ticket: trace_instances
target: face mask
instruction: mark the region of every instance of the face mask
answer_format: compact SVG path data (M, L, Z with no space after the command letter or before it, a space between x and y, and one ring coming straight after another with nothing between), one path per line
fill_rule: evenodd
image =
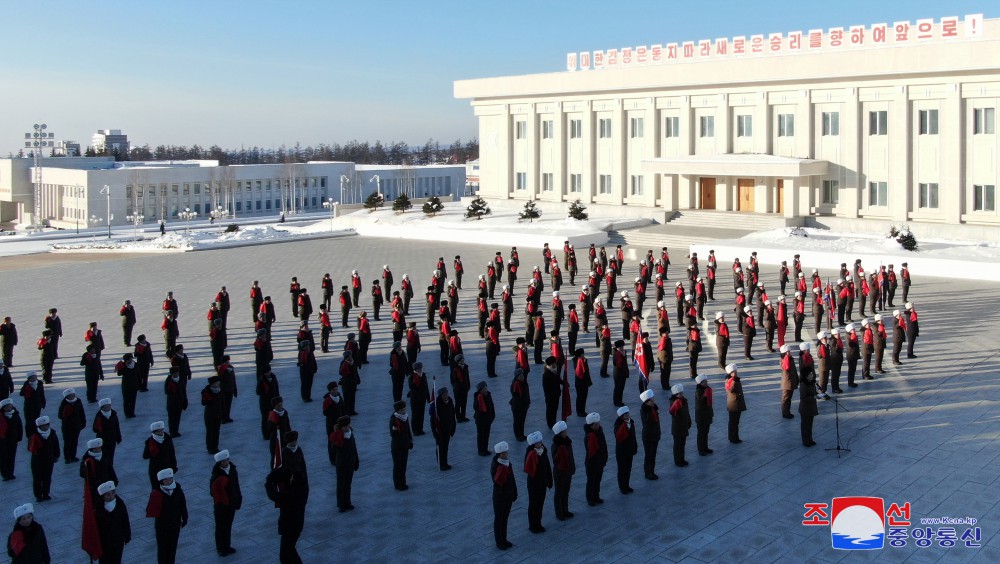
M213 387L210 388L211 392L216 394L221 393L221 388Z
M337 392L330 392L330 398L334 403L338 403L341 401L341 397L339 393Z
M292 446L288 446L288 449L293 453L297 452L298 448L298 445L296 444Z
M96 453L90 452L90 456L94 459L98 461L102 460L103 455L103 451Z
M543 454L545 450L544 447L537 447L536 446L535 451L539 456Z
M408 414L406 413L400 413L396 412L395 414L394 412L394 417L403 422L406 422L408 419Z
M51 432L51 428L50 428L43 431L39 429L38 433L43 439L47 439L49 436Z
M510 463L509 459L498 458L498 463L504 466L508 466L511 464Z
M154 433L154 434L151 435L152 439L161 445L164 441L165 437L165 435L158 435Z
M10 419L12 418L14 413L13 410L9 410L11 411L4 411L3 413L6 418Z
M344 437L348 439L350 439L352 436L353 432L352 430L348 430L344 432Z
M37 389L38 382L36 381L38 380L32 380L28 382L29 386L33 389Z
M104 507L106 511L111 512L115 509L117 501L117 497L111 501L104 503Z
M274 410L279 416L283 416L285 414L285 410L283 409L276 409Z
M224 473L228 475L230 472L230 468L232 467L228 466L222 467L220 465L220 468Z
M110 418L112 411L111 409L105 410L101 409L100 414L106 418Z
M126 365L129 369L134 368L136 363L133 361L129 361Z
M161 483L160 489L165 493L169 495L173 492L176 487L176 482L171 482L171 484L167 485L162 485Z
M74 395L75 396L70 396L65 398L65 400L67 403L71 403L71 404L76 402L78 398Z
M170 377L171 381L175 382L175 383L179 381L179 376L177 375L175 375Z

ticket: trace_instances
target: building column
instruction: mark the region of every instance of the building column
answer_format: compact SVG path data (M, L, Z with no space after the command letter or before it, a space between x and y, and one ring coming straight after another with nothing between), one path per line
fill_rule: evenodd
M842 165L845 171L844 184L839 188L838 204L835 208L835 214L840 217L853 218L858 218L861 207L861 200L863 179L860 171L861 165L861 149L863 141L864 125L863 119L867 117L861 114L861 105L857 88L848 88L843 105L842 117L839 122L842 147Z
M964 164L967 149L963 140L962 99L959 84L948 84L948 90L940 105L940 134L939 149L941 153L939 183L939 204L945 224L956 225L960 224L965 205L967 189Z
M668 213L679 209L677 191L678 175L656 174L655 176L659 179L660 187L660 194L662 206Z
M622 99L617 99L612 114L612 124L617 126L612 137L612 176L617 178L617 182L613 182L613 190L610 204L615 205L623 205L629 190L629 183L627 161L627 144L629 124Z
M512 117L510 111L510 105L505 104L500 119L499 131L497 137L502 140L498 154L497 170L499 174L497 190L497 195L505 199L511 199L513 190L512 178L514 139L511 123Z
M567 155L567 138L564 125L565 117L562 102L555 102L554 113L554 140L555 150L553 178L553 190L556 195L555 201L566 201L568 192Z
M802 177L785 178L783 182L784 201L783 204L783 216L787 218L793 218L798 217L798 209L800 197L799 193Z
M594 203L597 190L596 181L595 145L596 141L593 106L592 100L586 100L581 113L582 135L581 144L583 152L582 163L582 183L581 202L589 204Z
M906 222L913 207L911 184L912 176L912 121L910 113L910 104L907 86L899 86L896 98L889 103L888 133L890 170L888 181L888 205L893 221Z
M527 106L526 126L527 124L527 170L528 182L526 200L535 200L539 199L541 193L540 178L540 136L539 117L536 104L530 103Z

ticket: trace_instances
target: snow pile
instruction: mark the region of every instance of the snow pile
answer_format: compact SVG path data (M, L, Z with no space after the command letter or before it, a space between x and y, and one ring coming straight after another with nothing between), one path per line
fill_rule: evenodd
M275 242L326 237L337 237L355 234L353 230L343 228L332 230L328 221L301 226L268 225L245 227L233 232L224 232L225 226L220 226L220 230L200 230L187 233L179 231L149 239L135 240L130 238L115 240L100 239L69 244L51 244L51 252L121 252L132 253L177 252L234 247Z
M782 228L750 234L740 239L715 241L691 246L691 252L697 252L703 263L710 249L714 249L720 264L730 264L733 258L738 257L745 261L751 252L756 251L759 263L776 265L786 260L790 266L794 255L799 253L804 268L839 269L841 263L853 264L854 260L860 258L867 270L871 270L881 264L894 264L898 273L901 262L907 262L912 273L927 276L961 272L963 277L981 280L1000 280L1000 244L940 239L921 239L918 252L905 251L897 241L878 234L847 233L808 228Z
M494 210L492 214L480 220L465 218L465 207L459 202L445 203L445 209L433 217L414 210L401 214L386 209L373 212L363 210L335 219L338 225L354 227L358 234L366 236L438 241L458 241L474 244L535 247L541 248L545 242L558 247L567 239L574 245L604 244L609 238L599 223L589 220L579 221L562 215L551 219L545 214L532 222L519 221L517 210Z

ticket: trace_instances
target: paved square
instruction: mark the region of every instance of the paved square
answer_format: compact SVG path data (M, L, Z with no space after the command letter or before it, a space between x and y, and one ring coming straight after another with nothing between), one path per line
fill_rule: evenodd
M895 369L842 395L841 434L851 451L841 457L822 449L835 445L833 402L822 402L814 427L818 448L802 448L798 422L780 418L778 359L755 342L756 361L740 363L749 411L743 415L741 446L726 442L724 401L717 401L710 443L716 454L697 457L693 435L687 445L689 468L672 465L668 427L659 448L657 482L645 481L639 468L633 469L634 496L618 494L613 454L604 475L602 507L589 508L585 502L581 419L570 417L578 468L570 498L574 520L555 521L550 493L542 519L548 531L537 536L528 532L522 443L514 442L507 399L513 363L510 347L518 332L501 334L500 378L490 381L498 413L490 441L509 440L520 495L509 522L514 549L501 553L493 545L489 458L476 456L474 424L461 424L451 446L453 471L439 472L431 434L418 437L410 458L407 493L393 491L386 424L392 405L386 362L390 342L388 315L373 324L372 362L362 370L355 427L362 466L354 481L355 511L340 515L335 508L335 472L328 462L321 404L300 402L287 283L296 275L319 305L321 277L329 271L339 286L356 267L369 285L388 262L397 280L409 272L417 290L427 285L436 257L461 254L467 270L458 322L475 382L485 378L483 347L474 330L474 280L497 249L490 247L354 237L162 256L62 258L57 256L0 258L0 315L12 315L21 335L12 372L18 390L27 370L38 368L35 346L47 307L58 307L65 327L53 385L46 390L51 415L65 387L84 388L79 363L88 321L97 321L106 333L105 379L100 390L121 410L121 394L112 366L123 351L117 307L127 298L136 305L139 332L147 333L157 355L149 393L139 395L137 418L123 421L124 440L115 459L133 524L133 540L125 552L127 561L148 561L156 551L152 520L143 517L149 487L141 454L149 423L166 417L162 385L166 372L158 309L165 291L172 290L180 305L180 340L192 358L195 375L176 448L192 519L180 538L178 559L193 562L216 561L208 478L213 458L206 453L199 393L211 371L205 312L221 284L231 293L230 348L240 379L233 424L223 426L222 443L241 470L245 503L236 518L233 544L239 551L228 562L275 562L278 554L277 511L263 493L268 454L260 435L254 385L248 288L255 278L277 304L274 368L309 464L311 495L299 549L305 561L427 561L448 558L469 561L607 562L621 560L700 561L839 561L849 555L830 548L829 527L802 527L803 502L828 502L835 496L869 495L912 504L913 517L970 516L980 520L982 548L923 548L889 548L861 557L921 561L1000 561L998 488L1000 448L995 379L1000 371L995 333L1000 319L1000 285L914 275L912 298L921 316L920 358ZM82 487L77 465L56 465L52 501L36 504L36 516L46 529L54 562L84 562L80 541ZM9 520L14 506L32 500L29 456L22 444L18 451L17 480L0 485L0 515ZM598 355L588 334L580 337L596 373L588 408L601 412L609 438L613 412L610 380L596 377ZM447 383L447 373L437 362L437 338L423 328L423 304L417 299L409 316L421 329L426 370ZM528 430L542 430L548 445L539 372L533 371ZM319 398L336 372L338 354L320 355L313 398ZM722 400L723 376L715 366L713 345L707 343L700 363ZM683 340L675 336L674 380L687 382ZM522 273L541 261L540 249L521 249ZM633 369L625 400L635 410L639 405ZM719 296L728 286L728 263L720 261ZM763 281L776 287L776 267L762 266ZM340 350L346 331L334 323L333 349ZM732 312L729 297L705 309ZM735 338L729 358L738 360L741 347ZM519 304L511 328L524 326ZM565 303L575 303L577 291L567 288ZM622 280L630 280L637 266L631 261ZM522 297L527 276L518 282L517 297ZM87 404L88 423L97 410ZM677 255L670 275L679 274ZM608 312L617 328L617 309Z

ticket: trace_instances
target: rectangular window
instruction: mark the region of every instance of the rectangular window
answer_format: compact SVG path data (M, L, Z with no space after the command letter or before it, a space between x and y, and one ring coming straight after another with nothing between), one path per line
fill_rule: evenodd
M612 135L611 124L611 118L598 119L599 129L599 138L605 139L609 139Z
M822 203L825 204L837 205L839 202L839 181L835 180L822 180Z
M880 111L869 111L869 135L887 135L887 116L888 112L884 110Z
M743 138L752 136L752 115L737 115L737 137Z
M235 202L235 211L240 212L242 212L242 201L239 201Z
M974 199L973 211L983 211L996 212L995 201L995 185L973 185Z
M822 112L822 136L839 136L839 112Z
M527 121L516 121L515 126L516 139L525 139L527 136Z
M257 192L260 192L262 189L262 182L261 180L257 180L256 183L256 188Z
M517 172L516 175L516 190L527 190L527 174L524 172Z
M919 110L919 135L938 135L938 110Z
M577 139L582 137L582 120L575 119L569 121L570 128L570 139Z
M702 138L709 138L714 137L714 116L701 116L699 119L699 136Z
M261 211L262 209L262 201L260 200L256 200L256 209L257 211Z
M643 196L643 176L639 175L630 175L630 194L633 196Z
M554 177L553 173L542 173L542 190L547 192L553 190L554 184Z
M780 114L778 117L778 137L794 137L794 114Z
M194 194L200 194L201 192L201 183L195 183L194 186Z
M643 138L643 118L630 118L630 138Z
M612 190L612 175L600 175L599 180L599 194L610 194Z
M938 183L920 183L918 186L918 207L921 208L938 209Z
M675 138L679 137L679 117L666 117L665 120L664 128L665 138Z
M552 139L554 136L554 122L550 120L542 121L542 139Z
M179 192L179 187L177 184L173 184L172 186L171 184L171 190L172 194L177 195Z
M570 174L570 192L582 192L582 174Z
M183 192L181 192L185 195L189 195L190 193L190 185L188 184L184 184L183 187Z
M995 108L976 108L974 111L974 134L995 134Z
M869 182L869 195L868 202L869 206L887 206L887 182Z

